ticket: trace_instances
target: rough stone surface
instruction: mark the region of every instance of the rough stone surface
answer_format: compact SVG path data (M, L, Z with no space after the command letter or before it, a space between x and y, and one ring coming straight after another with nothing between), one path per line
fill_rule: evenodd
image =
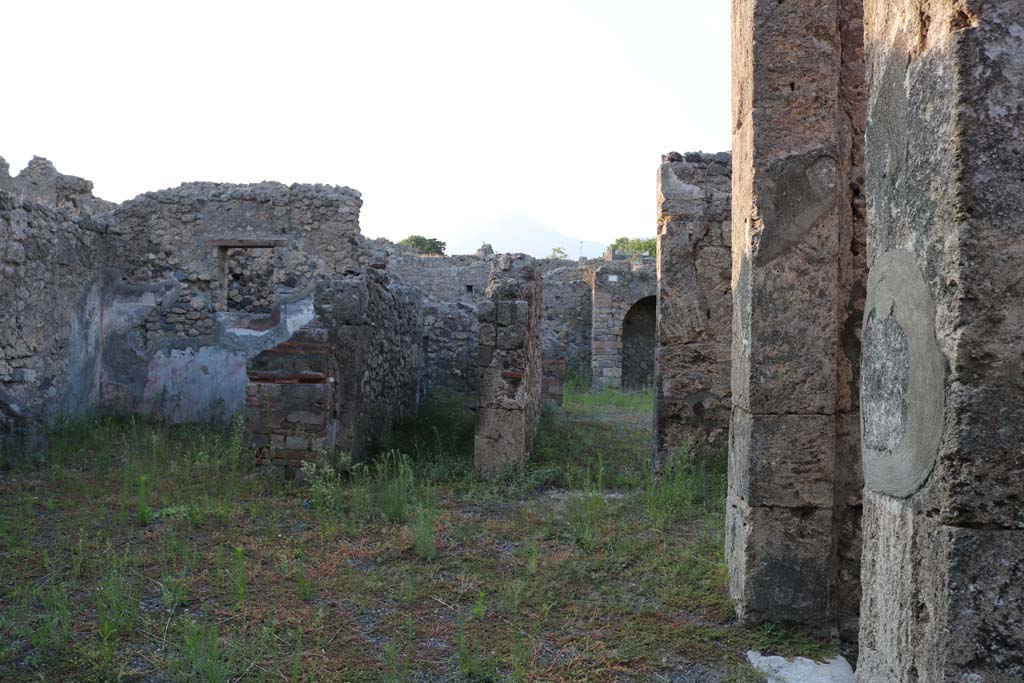
M860 133L864 119L864 79L860 4L854 0L823 0L780 3L776 0L738 0L733 7L732 359L731 366L734 435L730 443L731 495L729 533L731 586L739 614L749 621L792 621L825 631L839 630L844 641L855 641L856 602L842 597L857 592L858 516L860 512L857 435L848 426L858 413L856 393L864 276ZM794 578L816 584L804 593L778 589ZM816 543L794 544L793 539L815 539ZM788 488L799 479L800 490Z
M249 438L269 463L297 466L307 459L326 458L342 466L352 459L361 459L371 441L385 433L396 419L412 414L417 404L422 364L420 341L423 331L422 303L419 291L405 285L390 283L382 272L373 269L338 280L318 281L314 301L315 317L287 341L255 356L248 364L246 413Z
M914 501L868 491L865 495L864 529L865 549L862 573L864 584L857 679L860 683L928 681L951 683L965 681L1008 683L1024 680L1024 529L977 529L945 525L931 516L916 511Z
M493 252L485 250L472 255L436 256L424 256L407 247L384 240L373 240L374 244L386 253L388 272L442 302L455 303L459 302L476 303L482 301L494 257Z
M17 176L11 177L9 173L9 164L0 156L0 190L6 191L19 203L39 204L74 215L84 212L91 215L97 215L111 211L116 205L92 195L93 183L85 179L60 173L49 160L36 156L29 163Z
M731 154L689 153L662 164L658 174L658 251L657 256L658 312L655 360L655 463L657 468L677 449L688 443L722 443L727 433L731 401L730 364L732 302L731 281Z
M1024 340L1024 249L1019 222L1024 208L1024 8L1014 0L866 0L866 40L871 87L866 146L870 261L863 392L866 496L859 681L1006 682L1024 680L1024 447L1024 385L1020 381Z
M92 285L111 255L105 231L88 215L44 205L0 188L0 412L3 416L0 431L24 440L37 422L60 414L85 412L99 400L97 342L100 333L99 298ZM5 169L0 169L0 186L11 188Z
M426 396L438 388L466 398L470 406L475 402L477 382L477 350L479 335L479 324L476 306L465 302L451 303L437 300L428 292L423 292L423 376L421 384L421 395Z
M313 300L319 282L344 280L354 272L372 280L379 255L359 235L360 193L347 188L313 185L187 183L178 188L145 194L118 206L93 197L89 181L59 174L47 161L35 158L22 173L11 179L6 163L0 164L0 233L3 259L0 298L0 404L4 434L23 434L55 416L97 411L149 414L174 421L226 419L241 410L246 400L247 362L264 350L285 342L317 315ZM405 374L408 354L424 355L420 309L389 317L383 305L375 352L361 359L362 387L389 386L391 370ZM446 334L452 341L446 349L427 348L426 355L439 363L462 364L464 378L474 376L475 315L461 310L462 336ZM371 422L387 423L390 410L404 411L405 403L385 392L383 406L367 406ZM343 360L335 375L358 369ZM362 427L352 427L352 443L360 443ZM389 290L373 285L370 293ZM417 364L416 374L430 376Z
M485 293L486 299L480 304L478 312L480 322L478 399L474 462L477 472L486 477L496 476L509 468L525 462L531 450L540 415L542 368L540 317L542 292L540 275L534 258L521 254L506 254L494 262Z
M546 259L539 262L543 281L542 322L541 326L544 363L564 363L565 371L583 379L589 377L591 370L592 299L593 295L589 274L590 262L575 262Z

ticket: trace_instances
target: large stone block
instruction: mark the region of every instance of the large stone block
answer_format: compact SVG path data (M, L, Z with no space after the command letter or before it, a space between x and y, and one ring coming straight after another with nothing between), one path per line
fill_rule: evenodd
M1019 218L1024 211L1024 50L1020 35L1024 8L1018 0L958 1L867 0L866 42L872 82L866 141L869 258L872 270L866 310L862 389L865 499L861 681L1016 681L1024 679L1021 576L1024 533L1024 384L1020 380L1024 342L1024 253Z
M833 543L832 510L816 508L751 507L734 491L730 490L727 511L727 553L730 594L735 602L740 619L747 622L792 622L827 631L833 626L831 601L834 584L831 550Z
M751 506L831 508L835 490L835 419L830 415L753 415L736 406L733 411L729 437L730 445L729 481L732 488Z
M911 503L869 491L865 495L862 623L860 633L861 647L857 673L860 683L934 681L942 683L969 681L1008 683L1024 680L1024 530L975 529L946 526L916 511Z
M475 452L474 467L481 476L486 477L498 476L509 468L524 463L528 454L524 446L524 434L527 427L524 411L478 407L475 440Z

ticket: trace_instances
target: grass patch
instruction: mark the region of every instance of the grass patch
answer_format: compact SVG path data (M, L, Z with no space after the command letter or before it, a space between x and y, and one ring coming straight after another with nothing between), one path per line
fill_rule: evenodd
M431 398L421 415L397 427L372 461L341 470L309 463L298 482L256 471L234 425L166 425L106 418L52 426L46 461L34 456L0 482L0 681L46 680L317 681L513 680L671 680L682 667L704 663L727 681L746 681L745 650L822 656L830 647L800 632L775 626L750 629L735 625L726 588L724 549L724 460L682 457L659 481L649 477L650 415L645 399L605 392L595 398L572 397L565 408L545 410L531 461L497 482L480 481L472 474L472 413L458 402Z

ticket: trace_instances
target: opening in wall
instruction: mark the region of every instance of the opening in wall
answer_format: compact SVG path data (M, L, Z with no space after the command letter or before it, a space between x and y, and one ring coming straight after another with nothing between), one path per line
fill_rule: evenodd
M275 267L274 248L286 244L285 238L240 238L213 240L208 243L217 249L217 255L221 293L221 300L224 310L253 314L271 314L274 302L274 273Z

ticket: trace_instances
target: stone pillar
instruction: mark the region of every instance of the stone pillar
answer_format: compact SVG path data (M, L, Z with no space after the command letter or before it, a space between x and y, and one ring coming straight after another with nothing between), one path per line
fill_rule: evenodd
M860 245L858 127L863 119L863 64L859 29L861 18L860 0L734 0L733 11L732 397L727 538L731 593L743 621L793 622L854 640L857 582L859 511L856 435L855 374L864 271Z
M731 285L731 154L665 154L658 174L657 331L655 354L655 470L686 443L725 443L731 404L730 365L732 300Z
M862 395L862 431L865 484L863 594L858 679L861 683L957 682L1002 683L1024 680L1024 290L1024 15L1021 0L866 0L866 44L871 76L870 117L866 140L870 275L865 313Z
M507 254L501 256L493 265L483 301L478 306L480 329L478 399L474 464L478 473L486 477L494 477L511 467L524 463L530 452L539 421L541 402L542 364L540 332L541 282L534 258L521 254Z

